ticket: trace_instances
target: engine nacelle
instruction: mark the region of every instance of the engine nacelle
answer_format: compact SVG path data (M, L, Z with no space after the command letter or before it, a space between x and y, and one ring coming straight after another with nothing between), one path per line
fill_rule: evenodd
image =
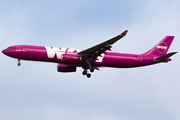
M74 62L72 63L76 62L80 62L81 61L81 57L77 55L73 54L62 54L62 61L69 62Z
M58 64L57 67L57 71L60 72L76 72L76 67L75 66L71 66L62 64Z

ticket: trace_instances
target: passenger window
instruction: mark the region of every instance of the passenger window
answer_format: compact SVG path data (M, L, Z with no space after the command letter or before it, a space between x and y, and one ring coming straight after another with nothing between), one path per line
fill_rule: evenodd
M9 49L11 49L11 47L6 48Z

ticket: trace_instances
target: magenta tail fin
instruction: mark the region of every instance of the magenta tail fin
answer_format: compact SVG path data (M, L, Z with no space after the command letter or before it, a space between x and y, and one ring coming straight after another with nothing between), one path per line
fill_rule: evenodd
M150 55L154 55L161 56L166 54L174 38L174 36L167 36L164 38L150 50L147 52L143 54Z

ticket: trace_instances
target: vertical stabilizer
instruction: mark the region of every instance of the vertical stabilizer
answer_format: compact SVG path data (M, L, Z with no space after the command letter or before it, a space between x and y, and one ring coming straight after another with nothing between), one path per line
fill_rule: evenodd
M174 36L167 36L164 38L150 50L147 52L143 54L150 55L154 55L161 56L166 54L174 38Z

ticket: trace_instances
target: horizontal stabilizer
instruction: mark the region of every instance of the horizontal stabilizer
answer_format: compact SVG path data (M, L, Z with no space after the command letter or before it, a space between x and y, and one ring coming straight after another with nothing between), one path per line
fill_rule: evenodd
M169 53L160 57L155 57L154 60L158 62L161 61L165 60L177 53L178 52L173 52Z

